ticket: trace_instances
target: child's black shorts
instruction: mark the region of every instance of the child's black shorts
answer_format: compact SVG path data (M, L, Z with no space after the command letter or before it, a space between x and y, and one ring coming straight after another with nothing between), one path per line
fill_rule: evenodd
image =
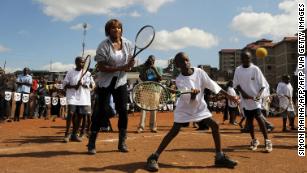
M248 110L244 109L244 114L246 118L254 118L260 116L261 116L261 109Z

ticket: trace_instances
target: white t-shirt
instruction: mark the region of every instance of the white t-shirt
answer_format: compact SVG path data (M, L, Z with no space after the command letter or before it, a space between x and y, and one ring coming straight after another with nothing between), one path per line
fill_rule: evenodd
M193 122L191 121L196 122L201 120L212 116L211 112L208 110L207 105L204 99L204 89L207 88L211 90L212 92L217 93L221 90L220 86L217 83L210 79L206 72L201 69L197 68L194 68L194 72L192 75L188 76L183 76L181 73L176 79L176 85L179 90L189 90L192 88L199 89L201 93L197 94L195 101L190 99L191 95L189 94L184 94L179 97L174 114L174 122L180 123Z
M86 106L90 106L91 104L91 99L90 90L89 88L85 88L81 86L80 86L78 90L71 88L66 90L66 94L67 104L70 105ZM68 71L63 81L63 87L64 87L68 84L73 85L77 85L82 73L81 71L76 71L75 69L71 69L73 70ZM93 79L90 72L87 72L83 77L81 81L82 84L87 86L89 87L91 83L94 83Z
M114 62L115 62L117 67L122 66L126 63L126 59L124 55L122 50L115 50L114 55ZM116 73L115 71L113 76L118 77L120 72L118 70Z
M233 81L234 85L235 88L240 85L241 89L247 94L252 97L256 97L258 94L261 88L263 87L267 88L268 84L260 69L256 66L252 64L247 68L243 68L243 66L242 65L236 68ZM261 101L255 101L251 99L243 99L242 95L240 93L241 98L241 102L245 102L243 104L245 109L248 110L261 109Z
M276 92L277 94L286 96L290 98L290 101L291 99L292 100L293 94L293 88L291 84L289 84L291 83L287 84L283 82L279 82L277 87ZM288 105L287 111L294 111L294 106L292 102L292 101L291 101L289 107Z
M227 92L229 95L233 96L237 96L237 95L233 87L228 87ZM238 105L230 100L228 100L228 106L232 108L238 107L236 106Z
M123 51L121 50L115 50L115 53L114 60L117 66L121 66L125 64L126 62L126 60L123 54Z

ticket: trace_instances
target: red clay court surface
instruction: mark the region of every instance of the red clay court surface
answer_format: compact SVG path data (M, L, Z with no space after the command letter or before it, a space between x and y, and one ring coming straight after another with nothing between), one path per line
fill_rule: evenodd
M117 152L117 139L118 133L100 133L97 142L97 155L91 156L86 154L86 150L87 139L84 139L82 143L71 142L67 144L63 142L65 120L57 119L55 123L50 120L33 119L31 120L22 120L17 123L13 122L0 124L0 173L68 173L125 172L129 173L140 172L147 172L145 169L146 158L156 149L163 137L170 128L173 120L172 113L158 113L158 133L151 133L147 131L141 134L135 133L139 118L139 113L129 117L129 134L127 142L130 152L128 153L121 153ZM220 125L222 136L222 142L224 150L231 158L236 160L240 163L235 169L217 168L214 167L214 147L211 133L207 131L197 131L191 127L185 128L167 148L160 158L160 168L159 172L169 173L180 172L185 173L189 172L198 173L202 172L223 173L233 172L238 173L307 173L307 157L297 157L297 132L281 133L281 118L270 118L276 127L273 133L270 133L273 143L273 152L268 154L262 152L263 146L263 140L260 131L256 133L261 144L256 152L248 150L250 139L249 134L240 134L238 126L224 125ZM113 128L116 130L117 118L112 119ZM215 115L214 118L221 122L221 115Z

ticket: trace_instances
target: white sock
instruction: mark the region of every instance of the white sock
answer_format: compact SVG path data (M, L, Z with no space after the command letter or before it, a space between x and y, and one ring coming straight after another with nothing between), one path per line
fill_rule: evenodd
M216 158L218 159L222 159L220 158L224 157L224 153L222 152L216 152Z

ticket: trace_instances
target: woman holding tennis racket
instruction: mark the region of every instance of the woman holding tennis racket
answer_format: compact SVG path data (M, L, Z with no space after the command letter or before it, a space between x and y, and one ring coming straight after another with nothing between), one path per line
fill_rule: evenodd
M203 94L205 88L209 89L215 93L221 93L234 102L238 102L237 98L233 96L228 95L226 91L222 90L220 86L210 78L204 70L197 68L191 68L189 57L185 53L181 52L176 55L174 59L176 67L180 69L181 73L176 79L176 84L179 90L191 89L191 94L184 94L180 96L174 114L174 123L171 129L168 133L163 139L161 143L156 152L151 155L147 160L147 170L152 171L158 171L159 168L158 163L158 159L161 154L167 146L177 135L182 127L184 127L191 122L197 122L201 121L209 126L212 130L212 135L214 140L216 152L215 165L219 167L225 167L232 168L236 166L237 162L232 160L225 155L222 151L221 146L219 127L216 121L212 119L212 113L208 110Z
M90 136L88 146L87 144L89 154L96 154L95 146L96 140L99 130L102 125L101 122L108 122L107 117L109 105L110 97L112 95L115 103L115 107L117 112L119 116L118 123L119 135L118 150L121 152L129 152L125 141L127 137L127 133L128 115L126 107L128 101L127 80L127 76L126 71L129 71L130 68L134 66L135 61L131 57L133 53L133 47L130 41L121 36L123 32L122 24L119 20L115 19L110 19L105 25L105 35L108 37L103 41L101 42L96 51L95 61L97 62L97 67L99 71L97 74L97 80L96 78L97 86L96 93L98 98L96 105L100 109L95 109L95 110L92 116L91 135Z

